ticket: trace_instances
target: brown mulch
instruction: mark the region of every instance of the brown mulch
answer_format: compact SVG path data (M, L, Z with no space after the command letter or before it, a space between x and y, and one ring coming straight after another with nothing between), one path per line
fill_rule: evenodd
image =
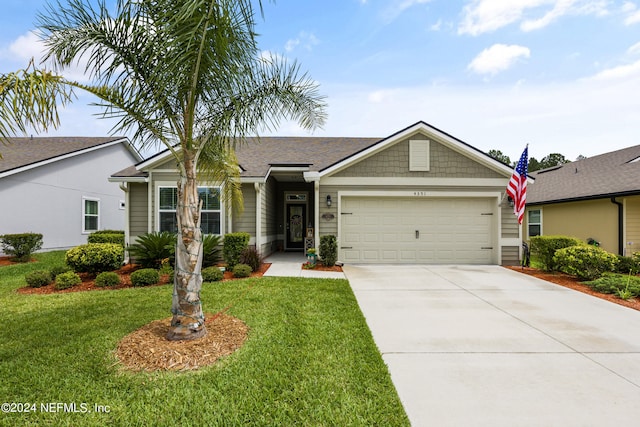
M204 337L191 341L170 341L165 339L170 327L171 318L153 321L123 338L116 349L116 356L120 365L124 369L138 372L143 371L178 371L195 370L215 363L219 358L231 354L243 345L248 335L248 328L245 323L234 317L219 313L215 315L205 314L207 333Z
M64 293L90 291L99 291L121 289L129 288L133 287L130 278L130 274L140 267L130 264L124 266L115 272L121 277L121 284L116 286L108 287L99 287L95 285L95 276L84 273L79 274L83 283L64 290L59 290L55 289L54 284L52 284L38 288L24 287L17 290L18 293L25 294L43 294ZM261 277L267 271L271 264L267 263L263 263L258 271L252 273L250 277ZM153 286L159 286L169 284L169 275L162 275L158 284ZM223 281L236 280L231 271L225 271Z
M575 290L627 307L637 310L640 310L640 300L634 299L625 300L611 294L605 294L594 291L588 286L581 283L577 278L563 273L547 272L533 268L516 266L508 266L506 268L545 280L561 286Z
M322 262L318 262L315 266L314 268L310 268L310 270L326 271L343 272L343 271L342 267L337 265L331 266L325 266ZM303 263L301 268L305 268L306 263Z

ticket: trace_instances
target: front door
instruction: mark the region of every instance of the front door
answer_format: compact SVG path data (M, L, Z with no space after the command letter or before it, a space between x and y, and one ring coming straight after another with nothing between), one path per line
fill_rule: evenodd
M304 247L305 228L306 220L306 204L287 204L286 213L286 222L287 220L286 229L286 249L303 249Z

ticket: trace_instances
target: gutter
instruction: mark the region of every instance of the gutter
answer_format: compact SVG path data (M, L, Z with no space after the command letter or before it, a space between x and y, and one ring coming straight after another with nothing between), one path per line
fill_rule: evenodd
M615 196L610 198L610 202L618 206L618 255L624 255L624 248L623 239L624 235L623 230L623 219L624 221L623 205L621 202L617 201Z

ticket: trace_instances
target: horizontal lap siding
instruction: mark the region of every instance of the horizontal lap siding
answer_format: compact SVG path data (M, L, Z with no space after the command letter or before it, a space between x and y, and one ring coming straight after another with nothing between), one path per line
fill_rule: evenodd
M129 186L129 219L130 235L132 236L131 243L135 242L135 237L146 233L149 231L148 226L148 217L149 213L148 208L148 187L146 183L130 183Z

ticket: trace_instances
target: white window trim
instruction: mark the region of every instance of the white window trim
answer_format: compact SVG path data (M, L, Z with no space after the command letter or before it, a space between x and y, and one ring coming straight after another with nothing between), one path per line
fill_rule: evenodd
M82 199L82 205L81 226L82 234L89 234L96 231L100 230L101 217L100 212L101 208L100 203L100 199L96 198L83 196ZM97 226L96 230L85 230L85 222L86 212L86 201L93 201L97 202L98 208L98 214L96 215L97 219Z
M529 222L529 212L534 211L539 211L540 215L540 218L539 223L532 223L535 225L539 225L540 229L540 234L538 235L542 236L543 234L543 210L540 206L540 208L527 210L527 224L526 231L527 239L528 241L531 237L529 231L529 227L533 224Z
M154 218L155 225L154 227L155 231L159 231L160 225L160 212L175 212L175 210L165 210L167 209L160 210L159 201L160 203L160 188L178 188L174 181L172 182L159 181L155 183ZM219 211L220 215L220 235L225 235L225 212L226 212L222 197L223 191L222 186L213 184L201 183L197 188L217 188L220 192L220 207ZM204 212L218 212L218 210L208 210Z

